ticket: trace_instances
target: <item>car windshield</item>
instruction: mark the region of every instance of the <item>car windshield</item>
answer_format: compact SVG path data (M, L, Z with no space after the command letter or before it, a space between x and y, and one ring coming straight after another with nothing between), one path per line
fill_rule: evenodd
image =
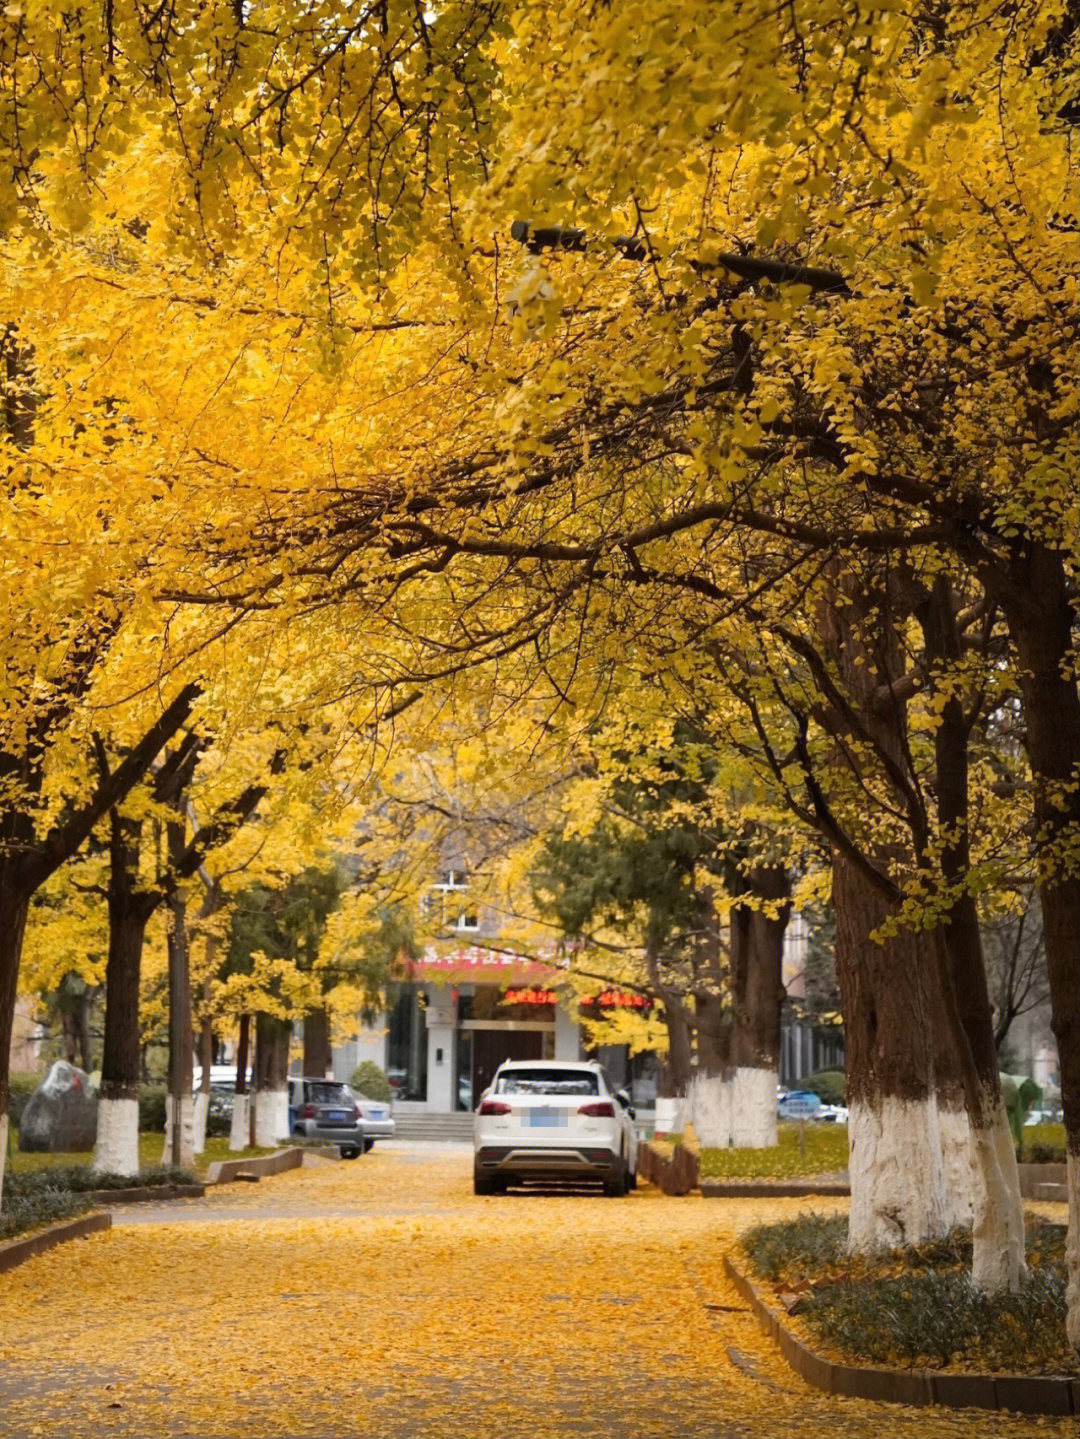
M542 1095L588 1096L600 1093L597 1075L587 1071L565 1070L538 1067L534 1069L517 1069L499 1074L495 1087L495 1093L507 1095Z
M326 1083L315 1083L309 1086L309 1097L311 1103L326 1105L347 1106L349 1099L349 1094L344 1084Z

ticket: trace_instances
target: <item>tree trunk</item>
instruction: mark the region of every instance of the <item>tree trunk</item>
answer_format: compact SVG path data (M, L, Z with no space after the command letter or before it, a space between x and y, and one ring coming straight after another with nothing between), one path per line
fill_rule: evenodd
M19 967L30 896L16 881L11 861L0 857L0 1203L2 1199L9 1124L9 1066Z
M694 1009L695 1015L696 1059L688 1091L690 1118L700 1144L705 1147L726 1148L731 1144L732 1094L730 1058L731 1034L730 1016L724 994L701 991L695 995Z
M658 1098L684 1100L688 1093L692 1075L692 1063L689 1025L682 999L661 980L658 956L647 947L645 956L650 985L662 1004L669 1045L667 1058L661 1070Z
M200 1087L194 1101L194 1148L197 1155L205 1152L207 1127L211 1094L211 1073L214 1055L213 1017L211 1011L212 980L216 966L218 936L211 927L205 938L201 1012L199 1027L199 1048L201 1075ZM208 889L199 911L200 920L209 920L220 906L221 891L215 880Z
M733 1079L731 1109L731 1145L740 1148L763 1148L777 1145L777 1094L783 996L782 974L784 937L790 912L790 884L782 866L758 865L747 876L747 893L777 909L775 914L741 905L740 944L732 946L732 1001L734 1016L732 1043Z
M196 1155L205 1153L209 1105L211 1094L210 1082L214 1051L213 1019L207 1010L199 1022L199 1055L201 1071L200 1087L194 1098L194 1147ZM209 979L204 986L203 1005L209 1005Z
M269 1147L289 1139L287 1070L292 1026L290 1022L260 1013L256 1017L255 1126L255 1143L261 1147Z
M846 1030L851 1192L849 1246L857 1252L919 1243L946 1233L949 1227L942 1181L941 1153L934 1088L931 1022L928 1007L928 967L926 938L907 929L879 943L870 938L896 911L848 855L833 855L833 900L836 917L836 956Z
M236 1063L236 1076L229 1144L230 1151L242 1151L248 1146L250 1135L250 1100L248 1089L250 1015L245 1013L240 1016Z
M168 941L169 995L169 1036L168 1111L172 1126L168 1148L169 1160L174 1166L192 1167L194 1162L193 1097L193 1039L190 967L186 920L186 901L182 887L174 881L169 896L170 923ZM185 848L185 826L182 820L170 820L166 826L170 863L175 873L176 865Z
M842 581L843 593L822 607L820 630L827 652L842 679L842 690L831 696L824 676L837 743L832 757L840 788L872 797L875 782L886 785L881 807L901 812L911 830L911 848L889 834L877 838L881 811L853 809L848 820L851 835L833 834L833 898L836 917L836 957L846 1034L851 1200L848 1243L855 1252L918 1243L949 1230L935 1089L931 999L938 966L934 952L937 941L905 928L880 941L872 937L898 915L896 869L903 871L926 847L927 823L911 771L905 703L893 686L904 673L904 657L896 628L903 609L898 572L883 565L862 575L851 572Z
M1067 1244L1067 1326L1070 1343L1080 1353L1080 1122L1080 706L1072 632L1076 617L1062 553L1031 541L1015 560L1011 586L1000 597L1019 658L1019 677L1024 703L1028 754L1033 777L1038 877L1054 1032L1057 1042L1066 1133L1070 1204L1069 1234Z
M330 1038L329 1018L325 1008L311 1011L304 1016L303 1039L303 1072L306 1077L330 1077L332 1073L332 1052Z
M161 897L155 892L137 888L142 822L123 817L114 809L110 814L110 873L108 893L109 939L106 973L102 1077L98 1109L98 1124L93 1169L130 1176L138 1174L140 1058L139 999L141 961L146 927Z
M942 1006L963 1089L970 1129L973 1200L973 1285L985 1293L1019 1289L1026 1274L1024 1225L1018 1173L1002 1095L983 951L975 901L966 884L970 866L968 772L968 726L961 697L952 690L942 707L935 736L936 780L939 828L942 839L941 865L943 878L951 893L937 955ZM953 668L963 660L951 586L946 576L939 575L923 612L923 629L929 656L933 664Z

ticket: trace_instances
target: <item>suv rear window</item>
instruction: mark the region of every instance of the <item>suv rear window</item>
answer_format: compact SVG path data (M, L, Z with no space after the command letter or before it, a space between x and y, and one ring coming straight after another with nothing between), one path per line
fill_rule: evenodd
M586 1071L559 1070L539 1067L535 1069L515 1069L499 1076L494 1090L497 1094L588 1096L599 1094L598 1076Z

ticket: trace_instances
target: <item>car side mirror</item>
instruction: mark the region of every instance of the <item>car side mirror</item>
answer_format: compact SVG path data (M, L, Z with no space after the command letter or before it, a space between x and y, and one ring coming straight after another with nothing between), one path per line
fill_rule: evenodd
M636 1118L636 1113L629 1094L625 1089L621 1089L616 1092L616 1098L621 1105L627 1112L631 1118Z

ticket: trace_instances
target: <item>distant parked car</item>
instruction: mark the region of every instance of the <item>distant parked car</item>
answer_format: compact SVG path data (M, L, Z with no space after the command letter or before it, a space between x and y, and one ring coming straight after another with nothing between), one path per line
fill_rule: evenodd
M317 1140L337 1145L343 1158L354 1158L370 1149L377 1138L392 1136L395 1125L387 1105L357 1095L347 1084L319 1078L293 1077L289 1079L289 1116L290 1132L294 1137Z
M380 1100L374 1100L350 1088L349 1092L352 1094L361 1116L363 1128L363 1149L366 1154L372 1147L378 1138L392 1138L395 1131L395 1122L391 1115L390 1105Z
M1063 1109L1050 1107L1035 1108L1024 1118L1024 1127L1038 1125L1063 1123Z
M823 1105L814 1118L819 1122L823 1121L844 1124L848 1123L849 1113L847 1106L837 1105Z
M338 1145L342 1158L354 1158L364 1151L363 1119L352 1092L344 1083L315 1078L295 1077L289 1079L289 1131L294 1137L315 1140Z

